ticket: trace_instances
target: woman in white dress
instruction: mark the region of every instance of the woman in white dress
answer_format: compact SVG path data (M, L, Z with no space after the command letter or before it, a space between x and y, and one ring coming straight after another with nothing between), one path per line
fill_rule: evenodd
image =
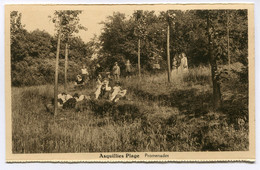
M188 71L188 63L187 58L185 53L182 53L181 56L182 56L181 61L182 73L187 73Z

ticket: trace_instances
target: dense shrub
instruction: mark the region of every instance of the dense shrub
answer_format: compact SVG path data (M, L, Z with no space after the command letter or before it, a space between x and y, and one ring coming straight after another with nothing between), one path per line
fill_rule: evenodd
M55 59L35 59L27 57L24 61L17 62L12 65L12 70L11 74L12 84L14 86L24 86L41 85L49 83L54 83L55 67ZM68 81L74 81L76 76L76 75L80 73L80 64L70 61L68 67ZM59 82L62 83L64 82L64 59L60 60L59 75Z

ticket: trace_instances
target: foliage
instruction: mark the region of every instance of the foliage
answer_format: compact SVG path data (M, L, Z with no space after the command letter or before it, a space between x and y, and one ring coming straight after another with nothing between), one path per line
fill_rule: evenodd
M142 32L141 39L141 62L142 72L151 72L153 64L158 61L160 63L162 70L166 69L166 40L167 18L167 12L161 11L159 14L154 11L135 11L131 16L127 17L122 13L115 13L106 20L100 23L104 26L100 37L97 37L89 42L85 43L78 37L74 36L73 32L77 32L81 29L85 29L85 27L79 24L79 16L82 11L74 11L66 10L64 11L56 11L56 15L53 19L54 22L58 21L59 17L63 16L63 22L62 29L64 41L68 36L70 40L69 55L69 60L79 64L84 63L91 68L92 63L100 63L105 70L111 70L113 63L117 61L123 73L125 65L125 61L129 59L135 70L137 67L137 43L140 31ZM171 59L177 54L184 52L187 54L189 67L195 67L201 65L208 65L209 60L208 53L208 45L206 25L205 10L189 10L185 11L177 10L169 10L168 13L172 16L170 20L171 28L170 47ZM230 53L231 63L240 62L245 66L244 72L237 73L241 75L241 80L247 80L248 48L248 40L247 29L248 27L246 10L211 10L212 15L213 37L214 44L213 45L214 53L218 58L219 65L227 64L227 26L230 31ZM26 57L39 58L54 58L56 51L56 36L52 36L45 32L38 30L31 32L26 31L21 22L22 15L17 11L11 12L11 49L12 71L17 72L14 69L17 62L23 61ZM64 52L65 45L63 41L61 44L61 58L64 58ZM90 61L94 53L95 61ZM227 23L227 15L229 15L229 23Z
M11 14L11 73L12 85L17 86L22 86L39 85L48 83L52 83L54 80L54 73L55 67L54 67L57 42L57 36L52 36L48 33L44 31L39 30L35 30L31 32L26 31L21 23L22 14L14 10ZM84 63L88 66L91 64L90 59L93 53L92 45L91 42L85 44L80 37L70 37L70 43L69 58L71 62L69 65L69 73L68 77L70 81L74 81L75 76L79 73L80 69L79 67ZM65 54L64 48L65 44L63 42L61 45L61 59L63 59ZM60 72L59 81L63 80L62 75L64 75L64 69L60 67ZM61 65L63 64L64 62L62 60Z
M55 28L61 32L62 38L65 42L69 41L69 37L70 39L72 37L74 33L78 33L80 29L85 30L87 30L88 29L80 24L79 23L80 19L79 18L79 14L80 14L83 12L79 10L60 10L58 11L56 10L53 17L49 16L50 19L51 17L52 22L55 23Z
M35 59L31 57L26 57L23 61L17 62L13 65L13 69L16 71L12 71L12 85L15 86L26 86L39 85L46 84L46 82L50 83L54 82L55 59L49 58L37 58ZM74 62L75 61L71 61L68 66L69 71L68 78L69 81L75 81L75 78L78 73L79 75L80 68L79 64ZM64 60L60 60L60 64L59 73L59 81L60 83L64 82Z
M167 20L168 13L161 11L158 15L153 11L136 11L127 19L123 13L114 13L113 16L108 17L108 21L102 22L104 28L100 38L103 47L100 52L100 56L112 58L116 55L121 55L135 64L137 63L137 37L142 37L141 48L141 59L144 64L143 68L148 68L155 55L163 57L163 62L166 62L166 31L167 25L166 23L170 21L171 27L171 36L170 41L171 57L184 51L187 55L190 66L197 66L203 64L207 65L209 61L208 52L208 47L206 17L206 11L194 10L183 11L177 10L169 10L170 19ZM247 58L247 10L211 10L211 20L213 27L214 54L221 58L221 62L225 64L227 63L227 25L230 31L230 55L232 62L243 62L246 66ZM229 23L227 24L227 14L230 16Z

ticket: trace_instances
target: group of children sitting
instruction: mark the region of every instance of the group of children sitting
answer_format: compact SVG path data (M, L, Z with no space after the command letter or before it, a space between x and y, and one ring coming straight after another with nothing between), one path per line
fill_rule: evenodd
M125 97L127 90L121 88L121 85L119 81L116 81L114 87L112 88L109 83L109 77L104 78L103 81L101 75L98 75L96 88L95 95L95 99L107 99L111 101L116 102L121 98Z
M123 89L125 90L122 89L119 81L116 81L114 86L112 88L109 83L109 78L107 77L102 80L102 76L100 74L97 79L96 89L94 94L94 98L97 99L104 99L108 100L112 102L116 102L120 99L126 96L127 90ZM79 102L86 100L90 100L91 98L90 96L84 95L80 95L77 93L76 92L73 96L69 94L64 93L60 93L59 95L58 93L58 107L65 109L68 109L75 108L76 104Z

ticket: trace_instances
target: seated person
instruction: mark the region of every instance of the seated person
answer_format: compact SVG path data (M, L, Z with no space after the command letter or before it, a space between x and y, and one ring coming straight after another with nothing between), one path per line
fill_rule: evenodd
M109 98L110 90L111 92L111 87L109 85L109 81L106 77L103 82L101 87L100 92L99 98L109 99L107 98Z
M88 81L89 77L88 78L89 74L89 73L86 67L86 65L83 65L83 68L81 69L81 73L83 81L86 82Z
M110 72L106 72L106 77L110 82L112 79Z
M95 99L99 99L98 98L101 92L102 80L102 78L100 74L99 74L97 78L96 85L95 98Z
M122 90L121 85L120 87L120 82L116 82L115 86L113 88L113 92L111 96L110 101L112 101L117 102L118 100L126 95L127 90Z
M84 85L84 81L82 77L83 76L77 75L76 80L74 84L76 85L74 86L80 86Z

